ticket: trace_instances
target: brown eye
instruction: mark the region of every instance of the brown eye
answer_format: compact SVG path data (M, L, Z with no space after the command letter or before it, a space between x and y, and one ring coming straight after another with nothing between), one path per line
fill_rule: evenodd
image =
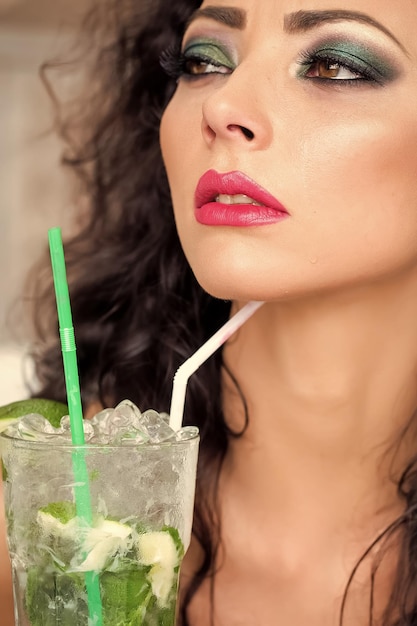
M194 57L196 58L189 58L184 60L184 73L191 76L195 76L213 74L228 74L231 70L226 66L209 61L202 58Z
M192 75L199 75L207 73L208 63L201 61L190 59L185 62L184 68L186 73Z
M312 84L317 83L321 87L330 88L331 84L339 89L344 86L364 88L373 85L385 85L387 81L392 80L396 77L395 71L384 66L382 61L371 52L359 45L348 44L340 42L336 45L324 44L317 49L302 51L297 62L299 69L296 73L298 78L311 80Z
M311 78L315 78L331 80L357 80L363 78L360 73L347 67L342 63L329 59L319 59L312 63L304 76Z
M337 78L341 68L339 64L327 60L317 62L317 76L324 78Z

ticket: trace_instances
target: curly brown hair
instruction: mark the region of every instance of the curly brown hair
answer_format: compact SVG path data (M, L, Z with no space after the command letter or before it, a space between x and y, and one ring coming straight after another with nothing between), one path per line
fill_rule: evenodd
M176 86L175 81L160 66L161 53L178 44L188 18L201 2L194 0L134 3L128 0L114 2L100 2L86 17L83 39L89 43L80 60L85 66L87 56L91 64L88 74L90 92L82 95L82 108L66 117L50 75L56 70L68 69L68 63L48 63L43 69L43 79L57 107L57 129L66 144L62 162L73 171L81 183L83 200L82 223L75 236L64 242L76 337L80 382L84 407L96 402L108 407L128 397L143 409L169 410L173 378L178 367L229 318L230 303L212 298L198 284L183 254L176 231L167 179L159 147L159 127L161 115ZM223 416L220 372L222 368L221 350L193 376L188 385L184 424L199 426L201 439L193 533L201 545L205 556L186 593L182 609L182 622L187 625L187 606L192 595L213 567L219 536L215 502L218 476L230 433ZM37 338L33 351L39 387L36 396L65 400L66 394L49 263L43 261L30 280Z
M229 318L231 304L206 294L196 280L184 256L176 231L167 179L159 145L159 126L162 113L175 89L175 80L162 69L160 59L165 51L177 46L190 16L202 2L198 0L152 0L137 2L130 0L102 0L86 19L84 30L93 62L90 73L89 93L82 100L82 111L64 120L58 108L58 129L66 144L63 161L80 179L87 205L79 231L65 243L67 265L77 342L80 379L84 406L99 401L106 407L128 397L143 409L151 407L161 412L169 409L173 377L179 365ZM207 577L214 581L214 570L221 537L217 496L219 473L231 438L242 435L229 430L222 408L222 374L224 368L221 349L190 379L183 423L199 426L201 437L193 533L202 548L203 560L185 594L181 609L181 619L184 626L188 624L187 610L192 596ZM414 460L405 471L399 485L399 494L407 506L404 515L378 537L374 545L401 532L400 564L383 626L417 626L417 478ZM52 285L49 268L32 283L38 339L34 352L37 375L41 385L37 395L65 401L65 390ZM50 65L44 69L44 78L52 97L57 98L48 75ZM369 624L374 624L371 600ZM241 395L246 417L245 430L248 417L245 402ZM340 624L343 619L343 601Z

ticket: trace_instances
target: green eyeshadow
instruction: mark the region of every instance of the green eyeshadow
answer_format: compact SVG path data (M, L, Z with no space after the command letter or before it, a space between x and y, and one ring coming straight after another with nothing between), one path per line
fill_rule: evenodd
M200 58L219 66L223 66L231 70L235 69L236 65L230 58L227 50L218 41L203 39L202 40L196 39L188 43L185 47L183 53L185 59L194 58Z
M304 69L307 64L307 56L318 60L325 60L329 58L336 61L352 66L355 70L364 72L370 79L374 78L377 82L388 82L395 79L399 73L398 69L394 66L381 55L377 54L373 49L366 45L351 41L337 40L326 40L308 51L304 56L306 60L303 64ZM303 69L300 73L302 75L307 70Z

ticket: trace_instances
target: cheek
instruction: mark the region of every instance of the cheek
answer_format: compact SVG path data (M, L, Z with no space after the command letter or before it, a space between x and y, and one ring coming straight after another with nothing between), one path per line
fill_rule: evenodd
M171 168L171 164L174 163L177 154L178 138L175 133L176 123L175 125L174 113L172 109L172 102L169 103L162 116L160 126L160 145L164 162L167 170L168 175Z
M347 192L349 197L356 197L360 202L361 194L376 198L380 193L388 190L397 191L403 187L415 187L417 168L417 114L411 123L395 119L390 123L376 123L371 120L365 123L321 128L312 133L307 130L301 143L300 158L302 176L300 183L311 192L330 198L338 197L339 201L343 200L343 194Z
M194 217L193 204L194 192L198 178L201 173L203 166L199 168L197 164L199 159L196 153L196 147L198 143L195 128L200 124L195 117L191 124L191 115L184 114L184 106L178 103L178 96L174 96L162 116L160 128L160 145L169 183L175 219L179 236L185 253L187 257L191 243L196 240L198 225ZM194 126L192 133L190 126Z
M310 206L311 210L308 214L308 221L326 220L330 229L332 223L338 222L343 227L353 226L366 233L373 234L375 239L392 229L391 236L409 228L414 233L417 227L416 213L417 203L417 115L409 119L399 119L381 122L368 121L360 124L349 123L332 128L327 127L318 132L307 134L302 144L300 156L299 202L305 207Z
M303 231L309 234L304 248L309 258L318 260L313 268L316 277L329 282L347 281L357 283L396 273L417 264L417 122L413 119L384 123L353 124L335 129L333 133L322 133L321 142L317 143L317 137L307 138L304 147L300 204L312 207L303 225Z
M196 179L193 167L198 161L197 150L201 147L197 139L200 132L201 122L197 120L196 113L189 110L189 103L183 103L180 97L175 94L162 116L160 128L160 145L170 187L175 216L177 219L179 207L188 207L188 203L192 202Z
M160 143L164 160L168 171L177 172L180 176L184 171L184 157L190 163L190 152L196 148L196 138L201 128L201 117L198 113L201 109L201 104L194 103L190 98L185 98L180 93L176 92L164 112L161 120L160 129Z

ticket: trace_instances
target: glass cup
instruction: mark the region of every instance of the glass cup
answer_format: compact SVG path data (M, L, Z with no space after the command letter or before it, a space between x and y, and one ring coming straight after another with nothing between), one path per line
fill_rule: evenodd
M12 566L16 626L96 626L91 619L85 576L98 577L102 620L102 626L175 626L179 574L182 558L190 543L199 439L197 428L187 428L182 440L156 444L124 445L89 445L78 447L63 443L30 441L14 438L4 433L0 435L0 448L2 460L8 543ZM87 468L91 500L92 522L87 524L78 514L73 493L77 488L73 468L74 454L82 454Z

